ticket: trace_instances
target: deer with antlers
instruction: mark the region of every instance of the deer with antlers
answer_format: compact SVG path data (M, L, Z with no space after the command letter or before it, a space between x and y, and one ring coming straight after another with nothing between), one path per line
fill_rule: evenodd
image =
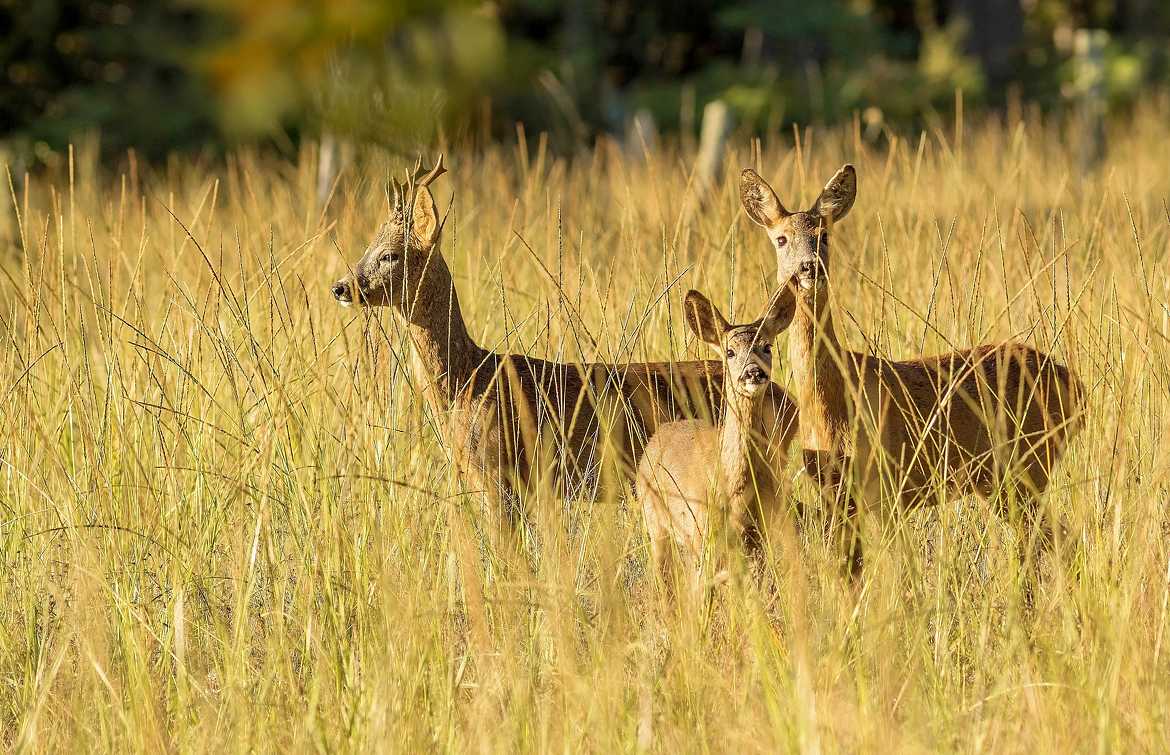
M856 170L847 164L833 176L809 210L789 213L768 183L749 168L741 176L741 201L748 216L765 230L777 257L777 280L784 286L795 276L798 307L789 334L788 356L797 390L806 469L820 486L834 513L844 516L843 540L854 575L861 568L861 552L855 525L855 491L868 503L892 501L905 508L937 502L939 490L976 494L993 501L1006 513L1019 512L1029 529L1019 541L1041 551L1051 543L1052 529L1039 501L1050 482L1052 470L1082 422L1085 390L1075 373L1049 355L1017 341L984 346L900 362L844 349L834 327L830 281L833 230L853 206L857 191ZM1039 553L1022 551L1022 559Z
M418 163L406 182L394 184L392 213L350 274L332 286L332 295L340 304L392 308L406 325L413 348L412 372L429 406L449 419L445 434L457 468L468 483L509 503L536 485L555 481L560 496L591 495L605 454L625 486L631 479L646 438L663 422L690 417L715 417L722 402L724 369L721 361L615 364L554 362L523 354L493 352L477 344L467 330L451 273L438 248L442 227L430 186L445 170L441 156L432 169ZM763 401L769 452L780 465L798 424L794 402L778 387L771 384ZM508 512L507 504L495 510Z

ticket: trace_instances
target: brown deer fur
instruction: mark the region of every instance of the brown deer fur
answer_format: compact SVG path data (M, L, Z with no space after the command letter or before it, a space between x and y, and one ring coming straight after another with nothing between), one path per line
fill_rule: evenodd
M788 449L769 445L762 403L772 374L772 341L792 320L796 300L789 289L783 289L763 318L747 325L729 325L718 308L696 290L688 293L685 304L687 323L699 338L720 351L726 376L730 376L732 389L726 391L722 420L718 427L694 419L663 424L650 440L637 471L636 492L643 511L654 565L665 573L673 549L696 590L701 585L704 546L713 528L724 521L749 550L757 551L778 511L784 480L780 467Z
M845 516L854 572L861 566L853 518L856 507L851 491L855 489L868 504L890 499L905 507L934 503L940 490L975 494L994 501L1006 512L1013 507L1040 530L1026 538L1045 547L1051 532L1041 513L1039 499L1049 485L1051 471L1081 423L1085 389L1072 371L1049 355L1023 343L1007 342L905 361L895 361L844 349L835 333L830 291L833 228L851 209L857 189L855 168L847 164L830 180L810 211L787 212L768 183L750 169L741 174L741 201L750 218L765 229L777 256L779 281L797 280L797 311L790 331L788 356L798 395L806 468L819 483L837 513Z
M438 248L442 226L428 185L444 171L441 160L429 173L419 165L406 185L395 185L394 212L349 275L331 288L339 303L391 307L406 323L413 349L412 372L430 406L449 421L445 435L458 469L468 484L512 502L514 496L537 485L554 484L565 497L590 493L601 463L614 464L621 479L630 480L646 438L663 422L689 417L715 417L723 395L723 371L721 361L625 364L557 363L521 354L496 353L478 345L466 329L452 275ZM786 446L796 431L796 406L783 390L771 385L764 401L767 430Z

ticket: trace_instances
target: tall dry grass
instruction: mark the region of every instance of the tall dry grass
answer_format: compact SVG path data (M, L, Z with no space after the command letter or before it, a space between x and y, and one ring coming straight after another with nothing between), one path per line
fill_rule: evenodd
M1165 111L1159 109L1112 128L1108 160L1084 171L1061 128L1038 121L977 124L869 146L849 127L765 139L759 166L789 204L807 204L842 161L858 164L860 196L835 245L834 296L848 344L900 357L1013 336L1060 355L1090 386L1091 419L1059 469L1047 501L1069 527L1032 614L1022 613L1012 530L976 501L955 501L905 517L868 517L865 583L852 591L814 528L801 529L801 545L773 553L773 580L734 579L698 617L673 614L647 583L644 535L629 501L529 501L529 539L480 563L488 612L488 647L471 642L450 525L475 510L450 465L436 418L417 400L401 331L392 314L337 309L326 289L360 253L385 213L384 178L404 163L371 153L343 175L326 209L316 206L312 150L289 162L242 152L221 163L180 162L132 170L100 165L84 147L58 175L9 177L0 229L3 265L0 308L0 743L21 751L219 751L614 750L1009 752L1170 750L1170 670L1166 412L1170 405L1170 331ZM736 312L754 314L775 274L770 250L739 209L733 170L757 158L739 143L718 196L697 212L689 202L687 154L621 155L611 146L559 160L533 145L448 157L453 172L438 183L441 206L454 199L441 249L455 272L470 330L486 345L552 357L627 360L706 356L681 327L681 294L695 286Z

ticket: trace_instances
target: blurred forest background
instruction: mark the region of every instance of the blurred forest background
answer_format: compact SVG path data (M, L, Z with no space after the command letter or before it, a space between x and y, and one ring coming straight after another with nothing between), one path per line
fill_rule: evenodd
M0 0L0 143L5 160L26 167L59 162L69 142L95 134L106 156L134 151L149 160L180 151L217 152L239 144L262 143L281 150L322 135L404 150L435 142L481 141L515 134L517 120L531 133L547 132L558 149L591 143L601 134L627 135L636 116L653 121L655 133L695 135L704 104L719 98L728 105L738 128L749 132L853 119L871 136L951 117L960 97L965 112L1034 107L1060 115L1088 88L1097 92L1103 108L1120 113L1170 80L1170 3L1159 0L502 0L123 0Z

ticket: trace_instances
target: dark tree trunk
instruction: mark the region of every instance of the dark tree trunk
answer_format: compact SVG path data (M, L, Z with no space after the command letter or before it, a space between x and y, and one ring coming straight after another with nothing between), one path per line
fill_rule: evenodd
M951 9L955 15L966 20L969 27L965 42L966 51L978 58L993 89L1011 79L1014 65L1022 41L1024 16L1020 0L952 0Z

